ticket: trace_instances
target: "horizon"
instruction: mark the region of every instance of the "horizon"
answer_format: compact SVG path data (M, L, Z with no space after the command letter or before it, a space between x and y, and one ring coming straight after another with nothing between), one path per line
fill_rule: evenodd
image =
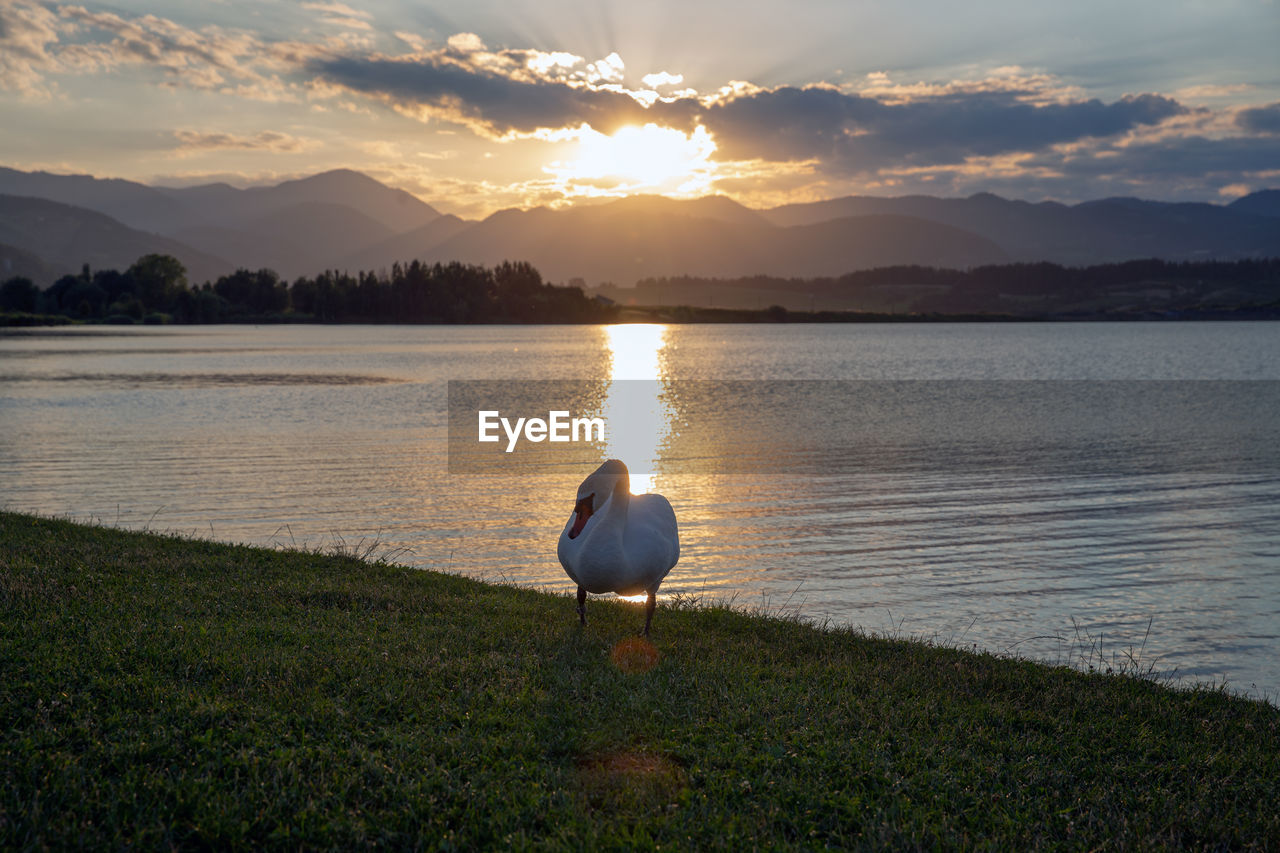
M1214 6L1142 2L1115 9L1101 2L1034 9L1003 1L963 10L925 1L878 9L814 0L798 5L757 4L749 15L719 1L695 8L602 4L586 9L564 2L472 4L463 9L386 0L367 2L168 4L137 0L77 5L37 0L0 0L0 101L10 119L0 131L0 159L17 170L126 179L154 186L267 186L344 167L410 193L443 212L474 220L504 209L556 208L642 194L691 199L719 194L753 209L855 196L966 198L985 191L1007 199L1069 203L1115 197L1221 203L1280 184L1280 68L1274 57L1280 18L1268 0Z

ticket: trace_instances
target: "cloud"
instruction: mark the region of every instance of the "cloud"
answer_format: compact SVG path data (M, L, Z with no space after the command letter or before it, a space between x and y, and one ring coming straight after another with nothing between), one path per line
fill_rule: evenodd
M653 89L631 90L622 85L623 62L615 54L593 63L571 54L518 50L489 51L474 33L454 35L443 50L406 56L346 56L316 59L308 67L326 84L380 99L409 116L460 123L490 138L537 135L553 140L555 132L584 126L608 134L623 126L655 123L690 133L700 125L712 133L719 148L716 159L728 161L762 160L776 163L818 160L827 171L845 174L873 173L880 168L962 163L971 158L1043 150L1058 144L1099 137L1115 137L1189 113L1189 109L1172 98L1154 94L1126 96L1110 103L1086 98L1047 75L1028 74L1017 68L999 69L984 79L938 84L894 85L884 73L868 78L868 92L851 92L825 85L767 88L736 82L705 98L686 91L666 98ZM679 76L661 72L645 76L644 84L654 87L683 82Z
M683 82L684 76L677 74L673 75L665 71L647 74L641 79L644 84L652 89L657 89L664 86L677 85Z
M961 163L970 158L1044 149L1055 144L1087 138L1114 136L1185 113L1187 109L1172 99L1157 95L1127 96L1109 104L1095 99L1034 104L1012 91L970 91L930 95L890 103L874 97L842 92L826 86L762 90L717 101L700 117L729 158L786 161L821 159L829 169L851 173L869 172L889 166Z
M1252 84L1199 84L1179 89L1172 94L1180 100L1198 100L1234 97L1254 89Z
M327 14L350 18L365 19L372 19L372 14L366 11L359 10L340 2L304 2L300 4L302 8Z
M308 69L324 84L383 100L401 112L424 120L434 117L466 126L485 137L506 138L587 125L606 134L626 124L649 121L658 116L687 125L696 105L692 100L660 102L656 92L632 92L621 85L624 63L615 53L593 63L570 53L514 49L490 51L475 34L463 33L450 37L444 49L397 57L380 55L319 57L308 63Z
M255 76L246 71L242 59L255 51L258 41L249 34L227 32L215 27L208 27L201 31L191 30L170 20L151 15L128 19L111 12L93 12L80 6L63 6L59 14L82 30L98 31L115 37L108 41L68 44L61 49L60 55L67 67L110 69L122 65L141 64L156 67L196 88L214 88L226 81L227 76L242 78Z
M250 31L230 30L212 25L194 29L152 14L129 17L76 5L48 6L28 0L0 0L0 86L28 98L46 97L57 87L52 78L65 75L109 74L124 68L142 67L160 71L164 84L272 101L297 99L285 91L293 86L279 77L297 70L302 63L322 53L348 51L360 45L360 35L345 34L314 42L269 41ZM342 4L323 4L326 9Z
M1266 173L1280 171L1280 150L1272 139L1257 137L1207 138L1201 135L1181 138L1169 138L1150 143L1102 148L1065 158L1060 166L1065 176L1085 178L1108 174L1122 175L1131 180L1154 183L1183 179L1216 186L1221 182L1239 182L1239 178Z
M1085 94L1078 87L1067 85L1051 74L1029 71L1017 66L1002 66L992 70L982 77L941 82L919 81L907 84L894 82L889 73L881 71L869 73L858 85L849 90L866 97L873 97L887 104L897 104L925 98L999 92L1013 96L1021 102L1034 104L1065 103L1082 99Z
M198 153L221 150L262 151L280 153L292 153L317 147L317 142L274 131L263 131L251 136L245 136L222 132L208 132L185 129L174 131L174 137L180 143L174 152L179 156L188 156Z
M321 18L322 22L330 25L348 29L371 32L373 27L369 22L359 18L336 15L329 15Z
M1250 132L1264 134L1280 134L1280 102L1261 107L1245 109L1237 114L1236 122L1239 127Z
M43 6L20 0L0 0L0 89L13 91L28 97L41 98L49 96L50 92L44 81L45 74L59 66L57 59L50 49L60 38L58 17Z
M947 196L965 196L981 190L1031 200L1051 198L1069 203L1116 195L1191 200L1202 200L1219 195L1224 187L1265 187L1280 178L1280 155L1273 141L1260 137L1209 138L1205 136L1163 137L1141 142L1102 140L1053 147L1044 151L971 158L962 163L915 167L884 167L873 174L849 179L842 194L861 192L892 194L925 193Z

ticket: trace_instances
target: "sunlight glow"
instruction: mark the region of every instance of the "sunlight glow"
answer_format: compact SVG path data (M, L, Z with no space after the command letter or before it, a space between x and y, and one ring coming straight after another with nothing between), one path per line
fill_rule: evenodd
M552 162L543 170L556 177L570 195L616 195L640 192L653 192L680 195L702 195L710 190L716 166L710 159L717 146L705 128L699 126L691 134L650 123L642 127L626 126L607 136L585 125L573 133L578 146L573 159Z
M651 490L660 449L669 429L671 414L660 397L662 372L660 354L666 343L667 326L659 324L627 324L607 326L606 331L611 359L611 385L605 404L605 416L611 428L606 441L608 457L621 459L629 468L630 486L632 494L642 494ZM628 382L624 390L618 383L624 380L643 380L639 382Z

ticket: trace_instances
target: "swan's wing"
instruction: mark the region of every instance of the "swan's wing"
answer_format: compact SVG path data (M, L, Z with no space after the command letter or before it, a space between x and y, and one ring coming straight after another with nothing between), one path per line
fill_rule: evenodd
M643 564L647 574L659 572L654 580L660 581L678 561L680 553L678 527L674 511L666 498L655 493L633 496L628 516L626 548L629 556Z

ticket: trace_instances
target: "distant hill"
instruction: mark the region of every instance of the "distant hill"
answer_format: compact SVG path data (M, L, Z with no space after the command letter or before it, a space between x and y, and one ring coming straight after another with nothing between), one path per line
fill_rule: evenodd
M1151 259L1081 267L1066 267L1046 262L986 265L965 270L915 266L891 266L853 272L837 277L799 278L752 276L737 279L682 276L641 281L633 288L603 287L594 292L624 306L680 305L735 310L780 306L789 311L859 312L866 314L969 315L1077 318L1280 318L1280 258L1262 260L1171 262Z
M46 285L55 277L78 270L86 262L93 269L112 268L123 270L143 255L155 253L172 255L180 260L188 270L188 279L198 282L228 272L231 267L227 262L174 240L130 228L103 214L45 199L0 195L0 243L16 248L28 264L37 259L44 269L44 276L32 276L37 284Z
M181 222L187 214L184 203L167 195L165 190L126 180L97 178L87 175L57 175L45 172L26 172L0 167L0 194L40 198L95 211L111 217L130 227L146 231L161 231L166 226Z
M801 276L830 275L870 266L916 262L964 266L1005 260L1005 253L992 242L957 228L909 217L851 217L810 226L778 227L756 217L730 216L727 220L687 214L706 212L697 205L682 207L627 199L618 203L555 212L544 209L500 212L431 248L428 257L488 264L516 258L529 261L550 279L564 281L577 276L591 282L630 283L645 277L682 274L731 276L757 273Z
M1252 193L1236 200L1227 206L1231 209L1239 212L1272 217L1280 217L1280 190L1274 189L1269 189Z
M209 224L177 230L173 235L181 241L227 258L236 258L235 265L253 269L270 268L289 278L316 272L333 265L350 251L350 246L363 246L385 240L393 234L384 224L348 206L323 202L300 202L245 221L240 229Z
M464 220L450 214L441 216L419 227L368 245L356 252L339 259L330 265L336 269L349 271L389 269L394 262L405 262L432 257L434 247L475 224L473 221Z
M151 187L131 181L0 169L0 193L44 198L102 213L133 229L151 232L177 240L206 255L226 257L232 266L271 267L287 278L311 273L370 244L422 226L439 217L438 212L409 193L386 186L360 172L336 170L271 186L238 189L222 183L184 188Z
M404 232L424 225L440 215L435 209L405 191L388 187L362 173L341 169L270 186L254 187L241 190L220 184L181 188L160 188L162 194L187 206L191 224L237 225L302 204L315 203L345 206L382 225L388 234Z
M692 199L675 199L653 195L638 195L599 204L593 207L585 206L577 210L604 210L611 216L652 216L710 220L737 225L758 226L773 224L760 212L747 207L724 196L716 195Z
M41 283L54 280L58 275L43 259L31 252L0 243L0 283L14 277L25 277L32 281Z
M1013 260L1084 265L1152 257L1172 260L1232 259L1280 255L1280 223L1249 210L1249 205L1178 204L1114 198L1068 206L1055 202L1027 203L984 193L961 199L943 199L926 196L887 198L854 196L807 204L786 205L763 212L770 221L783 225L815 223L841 216L888 214L908 215L963 228L998 243Z

